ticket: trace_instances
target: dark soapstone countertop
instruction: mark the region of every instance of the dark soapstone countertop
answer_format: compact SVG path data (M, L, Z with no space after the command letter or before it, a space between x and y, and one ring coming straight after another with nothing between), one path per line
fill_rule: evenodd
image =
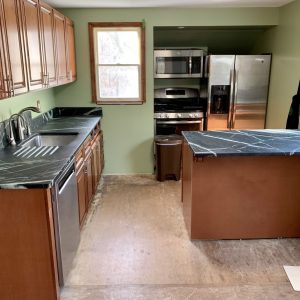
M15 147L10 146L0 149L0 188L4 189L8 188L12 189L17 188L48 188L53 186L54 181L64 169L71 160L77 150L101 118L99 117L81 117L68 117L51 119L37 130L39 132L58 132L56 133L78 132L75 141L65 146L59 146L57 150L51 155L26 158L18 157L15 153L20 149L20 145Z
M223 156L265 156L278 155L283 156L300 155L300 130L267 130L248 130L214 131L205 131L201 132L191 131L182 132L184 137L193 151L194 156L212 156L216 157Z

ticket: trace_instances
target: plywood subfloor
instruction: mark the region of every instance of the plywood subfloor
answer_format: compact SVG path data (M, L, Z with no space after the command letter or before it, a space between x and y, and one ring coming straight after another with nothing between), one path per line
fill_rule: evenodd
M190 241L183 221L181 198L181 183L173 181L159 182L149 176L106 176L98 190L92 209L82 233L80 247L71 272L62 293L62 300L135 299L279 299L300 299L300 293L294 292L283 269L283 265L300 265L300 239L241 240L225 241Z

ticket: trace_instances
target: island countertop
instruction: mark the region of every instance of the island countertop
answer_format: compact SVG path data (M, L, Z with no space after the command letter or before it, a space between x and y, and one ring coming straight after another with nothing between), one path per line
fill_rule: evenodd
M239 130L217 131L204 131L200 132L196 131L187 131L183 132L183 136L189 145L192 151L194 156L211 156L215 157L224 156L285 156L300 155L300 130L273 130L267 129L265 130Z

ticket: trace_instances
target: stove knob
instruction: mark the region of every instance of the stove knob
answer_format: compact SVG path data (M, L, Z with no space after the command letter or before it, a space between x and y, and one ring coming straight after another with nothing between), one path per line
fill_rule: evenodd
M160 118L165 118L165 114L163 113L161 113L160 116Z
M182 116L182 114L178 113L177 116L179 118L183 117Z
M189 116L190 118L194 118L194 114L190 113Z
M200 116L200 114L199 113L195 113L194 116L195 118L199 118Z

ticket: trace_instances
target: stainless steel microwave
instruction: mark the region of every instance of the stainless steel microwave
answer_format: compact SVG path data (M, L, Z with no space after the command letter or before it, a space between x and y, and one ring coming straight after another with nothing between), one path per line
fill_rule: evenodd
M154 50L154 78L198 78L203 77L203 70L204 54L203 50L199 49L166 49L164 50Z

